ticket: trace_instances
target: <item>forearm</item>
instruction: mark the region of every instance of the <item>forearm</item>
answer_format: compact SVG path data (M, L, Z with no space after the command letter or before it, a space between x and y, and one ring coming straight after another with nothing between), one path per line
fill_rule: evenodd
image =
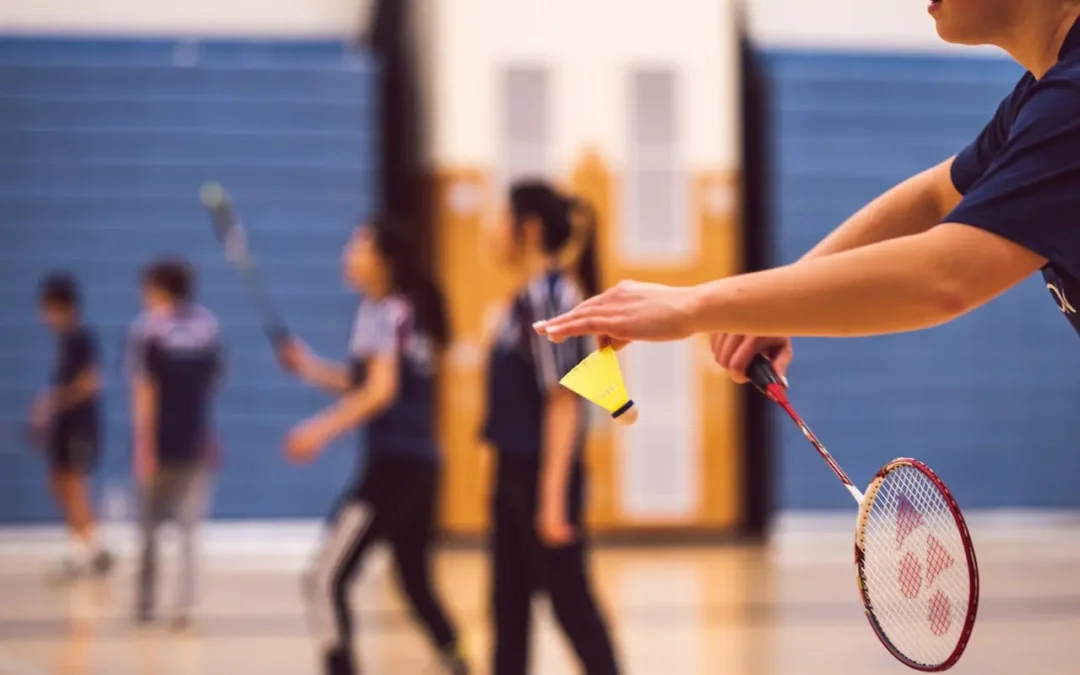
M838 227L801 258L805 261L904 236L921 233L940 223L944 217L955 205L960 197L952 187L950 174L952 158L913 177L894 187L865 206Z
M136 456L154 452L154 428L157 415L157 399L156 392L152 384L144 381L135 383L133 390L132 413L132 423L133 445Z
M70 384L57 387L50 392L49 396L54 412L62 412L78 405L95 396L100 391L100 379L96 371L92 369L81 374Z
M931 232L892 240L767 271L733 277L704 284L693 291L694 332L726 332L759 335L782 335L816 337L851 337L904 332L941 324L968 310L971 296L964 292L954 250L934 250Z
M558 391L551 396L544 413L541 491L541 499L566 500L567 486L576 448L575 444L581 411L581 407L571 393Z
M348 390L350 385L348 369L343 365L320 359L314 358L310 364L306 367L302 375L304 380L308 383L333 393L342 393Z
M345 396L336 403L328 407L314 417L311 422L320 437L327 443L376 416L392 402L394 395L378 391L372 387L363 387Z

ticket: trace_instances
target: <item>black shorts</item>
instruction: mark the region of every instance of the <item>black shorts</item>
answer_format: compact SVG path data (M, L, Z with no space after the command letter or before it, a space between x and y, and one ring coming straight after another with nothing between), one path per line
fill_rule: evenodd
M48 458L51 470L55 472L75 473L84 475L92 472L96 469L99 458L99 438L95 430L71 430L54 434L48 445Z

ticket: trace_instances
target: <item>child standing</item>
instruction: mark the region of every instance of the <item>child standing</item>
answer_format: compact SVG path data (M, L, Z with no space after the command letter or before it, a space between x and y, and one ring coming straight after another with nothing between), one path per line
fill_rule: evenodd
M83 323L77 284L69 275L55 274L44 279L40 287L39 304L42 320L58 337L58 352L50 389L38 397L33 406L31 424L35 436L43 441L49 464L51 490L66 519L74 544L74 555L63 562L58 574L58 580L70 580L87 573L105 574L112 568L113 557L98 541L89 480L99 461L101 441L100 418L101 371L98 365L97 342L93 331Z

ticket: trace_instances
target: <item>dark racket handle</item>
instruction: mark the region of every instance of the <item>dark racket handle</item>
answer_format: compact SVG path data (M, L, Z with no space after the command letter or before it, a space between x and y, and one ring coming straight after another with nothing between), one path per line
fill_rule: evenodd
M749 365L746 372L747 376L754 387L764 394L768 394L767 390L770 385L776 384L784 387L783 381L773 367L770 360L762 354L758 354L753 359Z

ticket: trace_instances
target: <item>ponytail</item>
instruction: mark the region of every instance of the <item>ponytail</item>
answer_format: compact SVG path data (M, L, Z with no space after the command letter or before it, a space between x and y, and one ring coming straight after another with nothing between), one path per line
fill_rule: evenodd
M431 272L418 272L405 290L413 305L418 326L431 338L440 351L446 348L452 339L452 334L444 295L439 284Z
M573 269L586 297L597 295L601 290L601 284L598 257L597 226L597 216L594 208L587 202L581 199L576 199L572 201L570 218L573 230L570 248L574 249Z

